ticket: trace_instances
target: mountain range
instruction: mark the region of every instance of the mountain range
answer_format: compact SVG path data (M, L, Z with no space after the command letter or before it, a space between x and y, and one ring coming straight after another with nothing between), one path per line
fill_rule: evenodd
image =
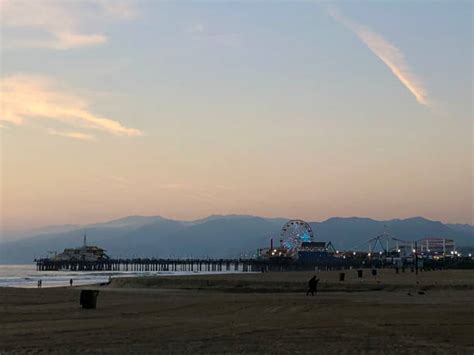
M0 243L0 264L31 263L35 258L47 256L49 251L61 251L67 247L76 247L82 244L83 236L86 232L88 244L105 248L110 256L127 258L132 257L238 257L243 254L254 255L258 248L269 246L271 237L278 244L281 227L288 220L283 218L268 218L240 215L215 215L193 221L183 221L167 219L159 216L131 216L102 223L83 225L52 226L25 232L15 240L15 235L4 234ZM362 245L366 241L384 232L403 240L414 240L426 237L444 237L454 239L457 246L474 247L474 227L466 224L445 224L420 217L379 221L373 219L356 217L346 218L336 217L320 222L310 222L316 241L331 241L336 248L342 250L352 249Z

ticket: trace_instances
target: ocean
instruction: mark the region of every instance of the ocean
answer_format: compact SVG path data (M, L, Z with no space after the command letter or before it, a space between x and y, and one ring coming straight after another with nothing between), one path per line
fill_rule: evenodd
M71 278L74 286L94 284L108 282L109 278L120 277L155 276L189 275L204 274L214 274L235 273L239 271L205 272L178 271L174 272L152 271L96 271L92 272L76 271L36 271L36 264L25 264L21 265L0 265L0 287L36 288L38 284L38 280L42 280L42 287L61 287L68 286Z

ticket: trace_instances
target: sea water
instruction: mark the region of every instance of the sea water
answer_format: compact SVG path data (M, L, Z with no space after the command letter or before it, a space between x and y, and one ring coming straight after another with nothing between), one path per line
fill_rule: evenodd
M38 271L35 264L24 264L22 265L0 265L0 287L9 287L30 288L37 287L39 279L42 281L42 287L60 287L69 286L70 280L73 279L73 286L81 285L98 284L108 282L110 278L119 277L156 276L188 275L203 274L212 274L235 273L239 271L205 272L179 271L175 272L153 271Z

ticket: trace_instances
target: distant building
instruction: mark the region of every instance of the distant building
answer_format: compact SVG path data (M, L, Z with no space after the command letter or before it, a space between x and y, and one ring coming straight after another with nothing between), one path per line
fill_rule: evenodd
M440 255L452 254L456 251L455 244L454 240L440 237L427 237L417 241L417 245L418 251L424 254L442 254Z
M332 243L320 242L303 242L298 250L296 255L297 259L301 262L318 262L326 260L333 257L333 250Z
M310 251L314 252L319 251L317 252L326 251L326 242L304 242L301 244L301 248L300 246L299 251Z
M84 239L82 247L74 248L67 248L61 253L57 255L54 259L60 261L84 261L91 262L103 260L108 260L109 256L105 252L105 250L97 246L88 246L86 242L86 235L84 235Z

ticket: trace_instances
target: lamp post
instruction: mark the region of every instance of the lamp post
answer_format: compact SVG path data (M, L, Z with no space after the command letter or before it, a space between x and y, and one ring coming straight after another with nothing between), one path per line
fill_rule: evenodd
M416 275L418 275L418 261L417 246L417 242L415 241L415 268Z

